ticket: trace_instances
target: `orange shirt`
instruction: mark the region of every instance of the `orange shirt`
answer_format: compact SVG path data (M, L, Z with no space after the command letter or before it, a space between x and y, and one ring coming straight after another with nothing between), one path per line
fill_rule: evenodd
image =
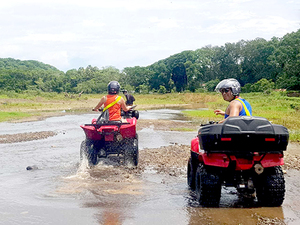
M117 103L115 104L108 109L109 111L109 118L110 122L112 120L121 120L121 105ZM105 103L104 102L104 107L105 107L111 103L115 101L118 96L119 95L107 95L107 99Z

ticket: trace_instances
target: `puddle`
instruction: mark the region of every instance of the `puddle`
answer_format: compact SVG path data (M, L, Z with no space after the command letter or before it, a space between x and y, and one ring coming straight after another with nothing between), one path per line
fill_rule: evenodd
M289 170L285 176L286 182L286 199L281 207L271 208L251 207L243 205L237 197L234 189L223 188L220 208L203 208L194 200L192 192L187 188L185 172L178 175L167 172L163 169L158 172L159 165L153 166L148 162L142 162L138 169L117 166L109 162L102 162L94 168L88 168L85 162L79 163L79 147L81 142L85 137L79 125L90 121L97 114L87 114L48 118L42 121L15 124L5 123L0 123L0 134L12 134L26 132L54 131L59 134L45 139L16 143L0 144L1 152L0 163L1 167L0 176L1 201L0 205L1 223L6 224L144 224L163 224L296 224L300 224L300 190L299 171ZM195 132L184 132L156 131L150 126L139 131L139 146L142 151L163 146L176 145L190 145L190 140L195 136ZM180 120L182 116L179 110L162 109L164 110L149 110L140 112L140 119L153 119ZM176 159L180 155L175 153L163 157ZM35 170L27 171L26 166L37 165ZM186 167L182 165L181 171L185 171Z

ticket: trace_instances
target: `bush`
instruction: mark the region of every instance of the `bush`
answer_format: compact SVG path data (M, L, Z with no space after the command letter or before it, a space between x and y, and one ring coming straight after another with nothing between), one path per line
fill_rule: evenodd
M168 91L167 90L164 86L160 85L158 92L162 94L164 94Z
M245 87L252 92L263 92L267 94L270 94L273 89L275 88L275 83L271 81L273 80L268 80L264 78L255 83L249 88L249 84L247 84L243 87L247 86Z
M220 81L219 79L214 79L216 80L212 80L206 83L205 88L206 86L207 90L212 92L216 89L215 88Z
M247 93L251 92L252 86L252 84L248 83L244 85L245 86L241 88L241 91L245 93Z

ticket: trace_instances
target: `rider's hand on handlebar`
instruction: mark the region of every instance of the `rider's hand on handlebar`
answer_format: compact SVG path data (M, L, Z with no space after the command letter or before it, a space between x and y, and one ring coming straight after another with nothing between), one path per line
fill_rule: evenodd
M103 111L104 108L102 107L98 108L100 109L93 108L92 111L98 111L96 112L100 111Z
M130 110L134 109L137 105L132 105L134 106L129 106Z

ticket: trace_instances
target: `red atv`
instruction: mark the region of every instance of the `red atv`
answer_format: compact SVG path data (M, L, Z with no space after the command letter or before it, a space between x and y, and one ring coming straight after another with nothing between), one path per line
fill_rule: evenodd
M283 158L283 152L287 147L289 136L288 130L283 126L270 123L267 119L261 117L243 116L241 117L229 117L223 124L217 124L213 122L201 126L198 132L198 137L191 140L191 155L188 162L187 171L187 181L190 188L196 192L196 197L200 204L205 207L217 207L220 201L222 185L229 187L235 187L241 196L251 198L253 201L256 196L257 201L260 205L273 207L280 206L283 202L285 194L285 181L281 167L284 163Z
M117 156L119 160L124 162L128 165L132 165L137 166L138 164L139 149L138 148L138 136L136 132L136 125L139 114L137 110L131 110L127 112L122 112L123 121L104 121L99 117L97 120L93 119L91 124L80 125L85 132L86 138L81 144L80 151L80 155L81 161L85 155L90 166L96 165L99 158L105 158L111 155Z

